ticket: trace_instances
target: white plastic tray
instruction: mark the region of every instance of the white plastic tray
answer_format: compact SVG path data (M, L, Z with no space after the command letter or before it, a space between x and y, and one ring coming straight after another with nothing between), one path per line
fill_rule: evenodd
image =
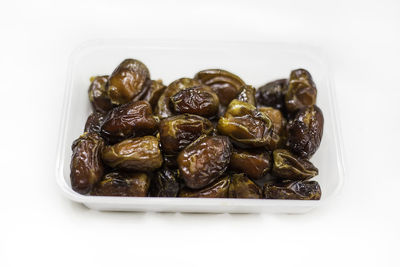
M68 71L60 130L60 136L57 156L56 177L62 192L71 200L82 203L90 208L100 210L127 211L197 212L224 213L222 212L241 213L266 212L287 213L303 213L321 205L334 196L342 185L344 173L339 124L336 112L335 93L332 84L327 60L319 50L307 46L269 43L234 43L191 41L142 41L140 40L98 40L87 42L75 50L71 56ZM87 93L90 77L94 75L110 74L117 65L125 58L137 58L148 66L153 79L163 78L165 85L180 77L192 77L200 70L210 68L220 68L228 70L238 75L247 83L257 87L275 79L288 77L291 69L306 68L312 74L318 89L317 103L324 113L325 123L323 139L319 149L311 161L319 168L320 174L316 178L322 189L322 199L318 201L284 200L221 199L115 197L99 197L79 195L70 188L70 176L71 143L82 133L86 119L91 111Z

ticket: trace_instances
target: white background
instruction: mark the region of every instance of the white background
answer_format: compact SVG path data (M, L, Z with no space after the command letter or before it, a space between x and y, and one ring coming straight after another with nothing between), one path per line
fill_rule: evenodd
M0 167L0 266L199 266L314 266L399 266L400 236L400 144L400 66L400 1L394 1L217 1L101 1L0 1ZM55 155L68 56L77 45L88 39L113 37L186 39L281 41L317 45L326 49L332 62L341 120L347 176L341 193L327 205L304 215L273 215L269 214L235 215L224 214L212 215L95 212L68 200L62 196L55 182Z

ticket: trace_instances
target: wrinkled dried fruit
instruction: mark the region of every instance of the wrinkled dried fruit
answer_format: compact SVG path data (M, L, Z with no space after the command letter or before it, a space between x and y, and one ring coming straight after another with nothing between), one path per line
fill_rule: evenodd
M219 179L213 183L202 189L198 190L194 190L186 187L181 190L179 194L179 197L200 198L228 198L228 192L230 181L230 179L227 175L225 178Z
M135 101L140 99L146 91L146 87L147 83L150 78L150 74L148 69L145 64L144 64L138 60L132 59L125 59L113 72L109 78L107 85L107 93L113 104L118 105L124 104L130 101Z
M180 172L180 176L184 181L187 187L194 189L198 189L206 186L211 183L223 174L226 170L229 164L232 151L232 146L227 136L210 136L206 137L201 137L179 153L177 160Z
M265 176L271 168L272 164L271 158L268 152L262 149L253 150L249 151L243 150L234 150L231 157L230 166L231 169L241 173L245 173L249 177L253 179L259 179Z
M173 115L173 113L170 107L170 98L174 95L180 91L185 89L188 88L201 85L199 81L188 78L183 78L176 80L169 85L168 86L164 91L162 94L159 99L155 110L155 114L159 116L161 118L166 118L172 115Z
M135 197L147 197L150 184L150 179L146 173L129 173L117 172L113 172L105 175L103 179L92 189L91 195L100 196L112 196Z
M147 90L142 100L148 101L152 107L154 110L160 97L166 88L167 87L163 84L162 80L151 80Z
M261 147L263 146L273 147L273 142L272 138L273 126L271 119L263 113L258 111L254 106L244 102L235 99L230 103L224 116L219 119L218 126L218 131L222 134L230 137L236 142L234 143L240 146Z
M100 133L101 125L103 121L104 117L104 115L98 112L92 112L87 119L84 130L86 132L90 132Z
M199 80L203 84L210 86L212 89L218 96L221 105L225 106L229 104L233 99L237 97L241 90L242 86L246 85L241 78L234 74L224 70L218 69L209 69L198 72L195 76L195 79Z
M303 200L319 200L321 197L321 189L317 181L286 181L285 182L271 183L267 183L264 187L263 191L264 193L264 197L268 199L280 199Z
M262 198L262 191L260 187L256 185L256 184L243 174L233 174L231 180L231 182L229 188L229 198L243 198L258 199Z
M316 152L319 147L322 137L323 133L324 119L322 112L316 105L309 107L303 108L297 112L296 117L292 120L288 126L288 145L291 151L296 154L304 158L310 158Z
M273 125L272 140L271 144L274 144L269 148L272 150L279 148L284 147L287 138L286 127L286 120L279 109L277 109L270 107L261 107L260 106L259 111L267 115L271 120Z
M309 161L301 158L291 153L287 150L283 149L278 149L273 151L273 158L274 162L272 170L272 174L281 180L286 180L284 179L293 180L306 180L318 175L318 169Z
M285 114L285 95L287 91L287 85L288 79L280 79L266 84L258 89L256 93L256 99L258 107L272 107L279 110Z
M71 172L70 175L72 189L77 192L83 194L89 193L94 184L98 182L102 178L104 170L101 159L101 152L104 146L104 142L102 138L96 133L85 133L72 143L72 149L73 152L70 167Z
M311 75L307 70L302 69L298 69L291 72L288 84L288 90L285 96L285 102L288 112L294 112L304 107L311 106L316 103L317 91L316 87Z
M113 106L110 99L107 94L106 89L106 84L108 80L109 75L103 75L105 76L100 76L92 77L88 92L89 98L90 101L94 110L103 114L107 112L113 108Z
M111 146L107 146L103 149L102 158L104 162L111 167L129 171L152 171L161 167L163 160L159 147L159 143L156 137L150 136L143 136L145 137L130 138Z
M134 59L126 59L108 76L92 77L88 93L94 112L87 118L84 135L74 142L71 166L71 183L74 190L83 194L115 196L193 197L216 198L263 198L292 199L320 199L321 191L318 183L305 181L319 174L318 169L308 160L317 150L322 139L324 119L321 111L316 105L317 89L309 72L303 69L292 70L289 79L276 80L256 89L234 74L220 69L207 69L199 72L192 78L180 78L166 86L159 80L151 80L149 71L143 63Z
M249 85L246 85L241 87L241 90L237 98L240 101L248 103L254 106L256 106L256 102L255 95L256 91L255 88Z
M170 117L161 121L159 129L160 135L160 140L162 147L164 153L171 155L179 153L183 149L202 135L205 134L207 135L211 133L213 129L213 125L209 120L199 116L190 114L184 114Z
M151 135L157 131L158 127L158 117L153 116L150 104L146 101L137 101L135 102L130 102L117 107L110 111L104 119L101 129L101 133L103 137L113 143L132 137Z
M180 187L178 180L178 171L163 167L163 168L156 173L152 180L150 191L152 197L177 197Z
M212 117L217 115L219 107L219 100L217 96L208 86L203 85L199 86L191 87L180 91L173 96L170 99L174 112L180 114L187 113L194 114L205 117Z

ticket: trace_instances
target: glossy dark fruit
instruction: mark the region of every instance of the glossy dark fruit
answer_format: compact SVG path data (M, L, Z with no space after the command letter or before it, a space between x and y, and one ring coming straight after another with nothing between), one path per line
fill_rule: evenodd
M101 125L103 121L104 117L105 116L101 113L97 112L94 112L90 114L85 124L84 132L90 132L100 133Z
M139 101L133 102L133 101L117 107L107 113L101 128L101 133L103 137L113 143L126 139L126 138L150 135L154 134L158 129L159 121L157 117L153 116L150 104L146 101Z
M72 144L71 177L72 189L82 194L90 193L95 196L114 196L224 198L320 199L321 191L318 183L306 181L318 175L318 170L309 160L318 149L323 135L324 118L321 110L316 105L317 90L309 71L302 69L292 70L289 79L276 80L266 84L257 90L233 73L220 69L207 69L199 72L192 78L180 78L165 86L161 80L152 80L148 69L140 60L126 59L109 75L92 77L88 92L93 111L87 119L83 135Z
M186 187L182 188L179 194L179 197L198 198L228 198L228 191L230 183L230 178L227 176L217 180L211 184L202 189L198 190L191 189Z
M272 170L272 174L281 180L306 180L318 175L318 170L310 161L301 158L284 149L278 149L273 151L273 160L274 162Z
M322 111L318 107L314 105L315 106L305 107L298 111L295 117L288 126L288 145L291 151L296 154L304 158L310 158L316 152L320 145L323 135L324 119Z
M163 84L162 80L149 80L149 83L148 88L145 94L142 99L149 102L154 110L160 97L166 88L167 87Z
M118 105L124 104L132 100L134 101L140 99L146 91L146 87L147 83L150 78L150 74L148 69L145 64L135 59L126 59L119 64L119 65L113 72L109 78L107 85L107 93L113 104Z
M106 89L106 84L108 80L109 75L105 75L103 76L98 76L90 78L91 82L91 83L88 90L88 96L93 108L96 112L105 113L112 109L114 107L113 106L110 99L107 94Z
M227 136L206 136L200 138L180 152L177 159L181 178L183 179L187 187L194 189L202 188L213 182L225 172L229 164L232 151L232 146Z
M142 172L153 171L161 167L163 160L159 147L159 143L157 138L153 136L143 136L145 137L130 138L111 146L105 146L103 150L102 157L104 163L113 168L118 168L127 171L138 171Z
M233 151L231 158L230 165L231 169L240 173L245 173L249 177L253 179L259 179L263 177L268 173L272 166L272 161L268 151L261 149L251 150L249 151L241 149L237 149Z
M86 194L90 192L94 184L95 184L102 178L104 170L102 163L101 156L101 152L103 148L104 144L103 140L98 134L93 132L94 133L85 133L72 143L72 157L70 167L70 176L72 189L77 192L82 194Z
M256 102L255 95L256 91L254 87L249 85L245 85L240 88L241 90L238 96L237 97L238 100L244 102L248 103L254 106L256 106Z
M168 86L161 95L159 99L155 110L155 114L161 118L161 119L166 118L172 115L173 115L173 110L172 112L171 107L170 98L176 94L180 91L185 89L188 88L201 85L199 81L188 78L183 78L176 80L170 84Z
M217 130L223 135L231 137L237 145L247 147L261 147L266 146L268 147L273 146L272 134L273 130L273 125L271 119L263 113L258 111L256 107L247 103L235 99L232 100L227 109L224 116L219 119Z
M256 99L258 107L272 107L281 110L281 112L285 113L285 95L287 91L287 87L288 79L279 79L281 80L276 80L268 83L258 89L256 93Z
M241 198L258 199L262 198L262 191L260 187L243 174L233 174L231 178L231 182L229 188L229 198Z
M304 107L311 106L316 103L317 91L316 87L311 75L307 70L301 69L296 69L291 72L290 77L288 83L288 90L285 96L285 102L287 111L291 113L296 111Z
M191 87L180 91L171 97L170 99L174 112L178 114L188 113L197 115L209 118L217 115L219 107L219 100L217 95L207 86L202 85L200 86Z
M178 180L178 171L163 167L161 170L157 171L153 178L152 179L150 191L151 196L156 197L177 197L180 187Z
M280 199L303 200L319 200L321 197L321 189L317 181L286 181L284 182L267 183L264 187L263 191L264 193L264 197L268 199Z
M177 155L171 155L163 154L164 164L165 166L169 168L176 169L178 168L177 159Z
M217 69L208 69L199 72L195 75L195 79L199 80L203 84L210 86L212 89L218 96L221 105L226 106L235 98L237 97L241 90L242 86L246 85L243 80L236 75L225 70Z
M160 140L162 147L163 152L167 154L172 155L177 154L183 149L202 135L204 134L209 135L213 130L213 126L211 122L207 119L200 116L195 115L191 114L184 114L170 117L161 121L159 129L160 136Z
M217 120L216 121L218 122L219 117L221 117L225 114L227 107L228 106L224 106L220 105L218 113L218 116L215 118L210 119L213 121Z
M282 114L280 110L270 107L260 107L258 110L268 116L271 120L273 125L272 140L271 144L270 149L273 150L277 148L283 148L285 145L287 139L286 124L287 123L285 118Z
M117 172L113 172L105 175L103 179L98 183L96 184L91 193L91 195L98 196L112 196L135 197L147 197L150 184L150 179L146 173L131 173Z

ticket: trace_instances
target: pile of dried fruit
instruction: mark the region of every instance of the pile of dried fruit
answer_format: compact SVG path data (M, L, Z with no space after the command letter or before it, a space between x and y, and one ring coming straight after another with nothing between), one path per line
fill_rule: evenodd
M193 78L181 78L166 86L159 80L151 80L148 68L138 60L126 59L108 76L92 77L89 89L89 98L94 110L87 120L84 133L72 144L71 179L72 188L78 193L104 196L244 198L293 199L310 200L320 199L321 191L317 181L307 181L317 175L319 171L309 160L319 147L322 138L324 121L322 112L316 105L317 90L310 73L303 69L292 70L289 78L268 83L257 90L235 75L225 70L211 69L200 71Z

